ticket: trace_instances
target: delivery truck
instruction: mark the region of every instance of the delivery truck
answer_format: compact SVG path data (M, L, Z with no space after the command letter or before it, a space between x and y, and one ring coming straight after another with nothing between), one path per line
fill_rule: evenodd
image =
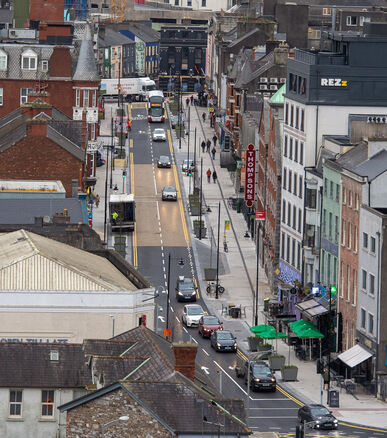
M148 77L143 77L139 78L121 78L120 81L117 79L102 79L100 86L100 96L106 97L117 98L118 94L122 95L125 100L129 100L146 101L148 97L150 91L156 90L156 86L155 82ZM120 86L120 90L118 90L118 86Z

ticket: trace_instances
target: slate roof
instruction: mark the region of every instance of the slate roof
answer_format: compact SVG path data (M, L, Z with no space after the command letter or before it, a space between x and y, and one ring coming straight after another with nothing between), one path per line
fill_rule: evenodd
M138 37L138 38L146 43L149 43L156 42L160 41L160 33L154 30L149 26L145 25L137 26L139 25L130 25L127 29L128 30ZM120 32L124 34L125 36L125 31L126 29L120 29Z
M336 160L337 164L346 169L351 170L368 159L368 146L365 142L361 142L356 146L347 152L343 154Z
M369 159L361 164L354 168L354 172L361 176L365 176L371 181L383 173L387 171L387 150L381 150Z
M98 41L98 45L99 47L103 47L118 46L128 44L134 44L134 41L129 38L123 34L108 27L105 28L104 38L99 38Z
M0 224L21 224L23 225L35 223L35 217L47 216L51 217L58 212L63 212L65 208L68 209L68 214L70 217L70 223L75 224L83 221L82 210L82 205L80 200L73 198L49 199L43 198L1 199L0 197L0 209L1 213L0 218Z
M0 387L31 388L83 388L87 385L92 383L90 373L87 368L85 358L80 344L70 344L22 343L0 343L0 361L1 365L0 382ZM59 361L54 361L50 360L50 351L58 351L59 355Z
M94 54L93 45L91 38L89 26L86 26L86 33L84 38L82 41L79 54L76 68L75 72L73 76L73 80L80 81L93 81L100 82L100 77L98 71Z
M95 339L87 339L83 341L83 350L86 355L111 356L119 356L135 344L135 342L133 341L106 340Z

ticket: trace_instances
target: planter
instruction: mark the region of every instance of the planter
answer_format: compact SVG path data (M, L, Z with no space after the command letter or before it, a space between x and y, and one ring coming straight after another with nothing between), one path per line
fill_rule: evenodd
M249 336L251 337L248 337L248 342L250 351L254 352L258 351L258 348L261 342L261 340L257 337L253 336Z
M282 366L281 368L281 372L282 380L285 381L297 381L298 369L296 366Z
M281 370L283 365L285 364L285 356L270 356L269 354L269 360L270 368L273 370Z
M203 227L201 229L201 235L200 232L200 228L194 228L194 231L196 238L202 237L200 238L206 238L206 234L207 228Z
M216 279L216 272L217 272L216 268L204 268L204 276L206 281L215 281Z

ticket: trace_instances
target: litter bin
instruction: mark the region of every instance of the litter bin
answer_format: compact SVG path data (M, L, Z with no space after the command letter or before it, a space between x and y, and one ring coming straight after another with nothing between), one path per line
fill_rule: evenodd
M269 303L270 299L268 298L266 298L262 301L264 301L264 311L267 312L269 311Z
M333 407L338 408L339 406L339 392L338 390L330 389L328 395L328 403L329 407Z
M241 309L238 307L233 307L230 309L231 317L234 318L238 318L240 317L240 313Z

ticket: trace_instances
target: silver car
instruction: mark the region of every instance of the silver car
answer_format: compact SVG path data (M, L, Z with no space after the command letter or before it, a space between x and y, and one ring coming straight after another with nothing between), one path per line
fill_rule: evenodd
M182 321L187 327L198 326L200 318L204 315L204 312L201 306L196 304L189 304L184 306L183 311L182 317Z
M165 200L177 201L177 191L175 187L173 186L165 186L162 190L162 198L163 202Z
M166 141L166 133L164 129L162 128L158 128L153 131L153 141Z

